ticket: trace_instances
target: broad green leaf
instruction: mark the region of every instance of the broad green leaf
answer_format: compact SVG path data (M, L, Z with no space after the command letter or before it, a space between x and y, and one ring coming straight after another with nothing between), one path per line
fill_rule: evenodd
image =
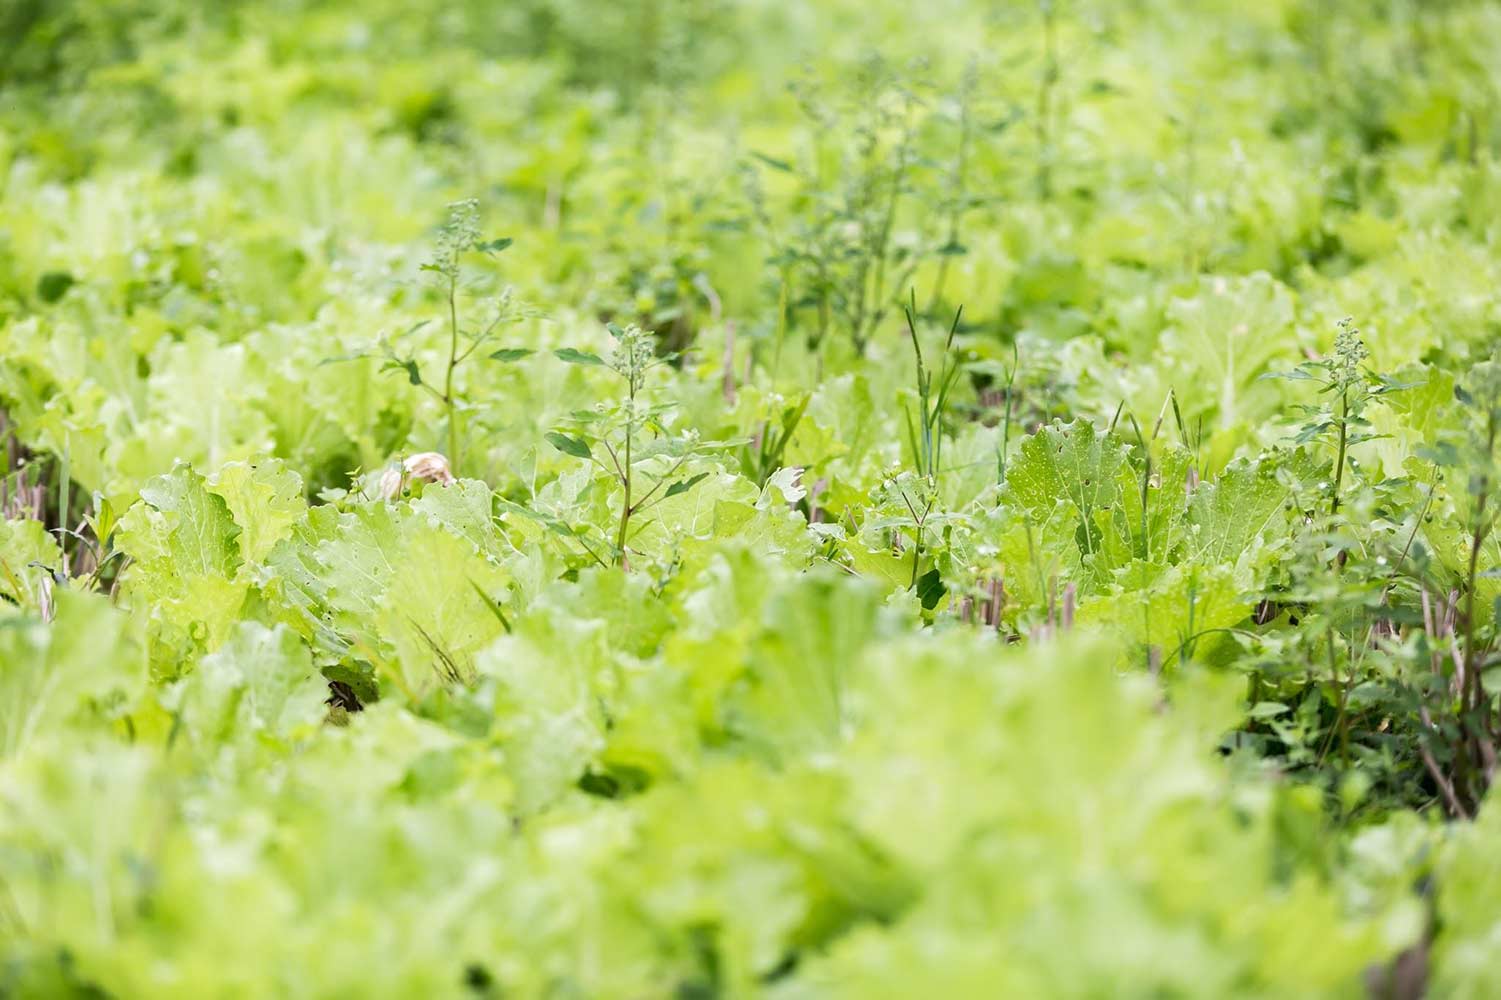
M1160 347L1172 387L1183 401L1188 414L1213 413L1217 427L1228 428L1242 421L1255 421L1268 416L1277 391L1258 380L1276 358L1290 353L1295 308L1292 292L1265 272L1242 277L1205 276L1193 295L1173 300L1168 307L1169 328L1163 333Z
M62 569L62 552L56 541L39 521L25 519L21 520L0 520L0 595L25 608L33 610L37 608L45 578L53 571Z
M1108 511L1096 514L1107 548L1111 549L1109 565L1122 566L1134 560L1147 560L1164 564L1180 555L1186 530L1184 522L1191 494L1189 478L1192 456L1180 446L1169 445L1161 449L1149 470L1133 463L1122 464L1117 503ZM1143 476L1146 480L1145 512L1143 508Z
M224 498L207 490L205 480L186 465L179 465L170 474L151 480L141 491L142 500L125 513L115 536L116 545L134 561L126 570L126 592L132 605L143 609L154 625L153 660L168 673L181 671L185 659L214 648L227 637L249 588L238 572L242 563L239 540L242 530L234 521Z
M559 359L567 363L591 366L604 366L604 360L594 353L581 351L573 348L562 348L554 351L554 355Z
M319 723L326 713L327 684L313 664L310 653L295 633L284 624L270 628L255 622L241 622L225 644L204 659L180 685L177 708L191 739L209 744L255 736L283 739Z
M1041 521L1054 515L1059 504L1068 503L1080 516L1088 516L1093 510L1109 505L1117 499L1119 488L1118 475L1127 450L1122 443L1100 435L1089 421L1078 420L1067 424L1055 423L1042 428L1023 443L1020 456L1007 466L1006 498Z
M564 453L574 457L586 459L590 458L592 453L589 444L581 439L568 436L559 432L547 432L546 438L555 448Z
M168 572L181 576L233 576L242 562L238 539L243 530L236 524L224 497L208 491L205 479L186 465L179 465L169 474L154 479L141 488L142 503L126 515L117 538L121 548L141 563L166 561Z
M761 617L760 628L751 642L743 687L732 697L726 709L729 731L776 759L787 759L834 745L843 719L844 688L860 663L858 652L875 628L876 589L846 585L825 574L803 576L771 596Z
M1104 545L1095 512L1110 512L1120 500L1120 478L1127 452L1126 445L1108 436L1101 436L1089 421L1077 420L1068 424L1055 423L1039 430L1022 444L1019 455L1007 465L1003 495L1009 507L1024 515L1046 535L1059 526L1073 531L1081 557L1091 561L1103 551Z
M407 691L418 695L441 683L472 683L476 674L474 655L504 631L484 595L503 591L507 575L474 551L471 543L417 520L404 530L402 559L389 578L373 623L382 642L390 644Z
M495 725L506 749L506 766L515 783L519 807L528 814L554 802L578 781L605 743L605 726L594 686L608 655L602 621L556 613L529 619L517 633L500 639L477 657L477 668L495 683Z
M241 532L237 540L245 562L260 563L277 542L290 534L291 527L306 511L302 480L279 459L269 459L257 463L235 462L225 466L209 481L209 490L223 498Z
M411 503L412 510L441 525L451 533L469 542L477 552L498 559L503 553L500 537L495 525L493 510L494 495L488 485L478 480L462 479L449 486L425 488L422 496Z
M1256 462L1240 461L1231 463L1213 481L1199 485L1189 503L1187 519L1190 533L1187 559L1208 565L1237 561L1257 540L1284 520L1294 484L1309 480L1315 471L1305 456L1294 453L1268 457Z
M26 617L0 618L0 760L71 721L104 729L115 709L131 704L146 683L145 660L131 632L129 619L103 598L59 588L55 595L56 617L50 626Z
M1246 592L1245 580L1234 563L1192 563L1167 567L1125 567L1120 573L1121 586L1115 593L1082 601L1077 614L1080 623L1100 625L1119 636L1119 662L1125 665L1146 663L1146 650L1155 649L1171 666L1190 658L1196 649L1211 648L1221 638L1220 631L1241 622L1251 612L1254 603Z

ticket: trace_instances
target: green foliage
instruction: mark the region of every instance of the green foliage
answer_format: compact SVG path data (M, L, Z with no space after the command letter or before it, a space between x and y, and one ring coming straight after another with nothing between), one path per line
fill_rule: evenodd
M62 566L62 552L55 539L49 536L43 524L35 519L0 520L0 595L13 604L36 611L42 602L48 577Z
M1494 3L1006 4L680 0L453 0L439 10L388 0L18 2L0 16L0 996L680 997L1494 995L1500 962L1495 771L1501 744L1501 368L1501 102L1495 98L1501 17Z
M700 442L696 433L672 434L672 403L654 403L647 390L649 373L666 363L657 357L653 335L634 325L624 328L610 325L614 345L607 358L572 348L555 351L557 358L572 365L606 368L624 383L625 395L612 403L599 405L593 411L575 411L571 418L584 436L574 437L555 431L546 435L549 444L567 456L590 461L620 490L619 511L612 542L608 537L598 545L613 554L614 564L629 569L628 545L632 539L632 519L681 494L686 494L711 474L707 471L690 474L689 464L703 454L724 447L718 442ZM600 560L584 532L574 530L570 533L593 559ZM648 433L653 437L649 443L641 439ZM596 449L609 459L608 465Z

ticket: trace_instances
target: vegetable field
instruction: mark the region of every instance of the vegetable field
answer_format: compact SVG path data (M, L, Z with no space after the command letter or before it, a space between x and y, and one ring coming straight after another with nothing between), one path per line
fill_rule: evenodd
M1491 0L928 0L449 0L0 0L0 998L489 997L599 999L1501 997L1501 426L1501 4Z

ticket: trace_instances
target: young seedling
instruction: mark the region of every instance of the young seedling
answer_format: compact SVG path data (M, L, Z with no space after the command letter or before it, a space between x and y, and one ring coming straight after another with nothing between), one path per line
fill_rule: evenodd
M423 382L414 360L401 361L398 366L406 370L412 383L424 386L443 404L446 415L449 466L457 471L461 466L461 442L454 377L458 367L490 339L501 322L513 315L509 290L502 293L496 301L493 317L485 327L476 331L463 331L459 323L458 302L461 274L461 258L471 251L493 256L512 244L511 238L482 240L480 236L478 202L474 199L466 199L449 205L449 218L440 231L434 259L421 265L421 271L435 274L446 304L448 331L448 347L441 392ZM497 352L497 360L515 360L513 350ZM461 338L469 341L461 349Z
M579 429L576 436L553 430L546 438L561 453L592 462L610 477L620 490L620 509L612 544L614 564L629 572L628 546L634 518L667 498L687 492L709 475L705 472L675 479L690 459L720 444L700 442L694 433L671 435L662 417L674 407L672 403L656 404L649 397L647 379L649 372L671 360L656 354L653 335L632 324L624 328L611 324L608 328L616 344L607 357L568 348L554 352L565 363L608 369L622 381L625 394L619 401L574 417ZM574 536L594 555L583 532L573 531ZM643 433L652 433L651 441L642 441ZM660 474L653 468L667 466ZM608 456L608 465L598 453Z
M763 420L753 438L739 448L739 456L742 474L756 482L759 487L764 487L772 474L782 467L787 447L802 421L812 397L810 393L803 393L794 400L781 405L779 396L767 401L774 409L774 419Z
M1270 373L1263 377L1317 382L1320 394L1330 396L1329 401L1316 406L1300 407L1308 418L1294 438L1297 444L1325 441L1335 454L1329 493L1329 515L1338 514L1343 498L1342 490L1351 448L1382 436L1371 432L1372 423L1364 416L1367 406L1384 395L1412 387L1412 383L1399 382L1388 376L1370 372L1364 365L1369 352L1350 318L1341 320L1332 357L1304 362L1291 371Z
M932 484L936 485L941 463L943 436L942 422L949 395L961 372L961 367L953 358L953 345L963 313L962 305L956 312L945 341L935 383L935 373L926 368L916 325L915 291L904 311L915 355L915 370L919 409L918 423L914 424L910 407L906 411L907 430L918 472Z
M886 482L880 491L885 505L899 504L895 515L883 518L877 523L890 528L910 528L913 537L912 560L909 589L919 590L925 608L931 609L945 591L936 568L920 579L918 570L928 549L928 535L941 525L951 523L955 518L940 512L938 482L942 464L943 421L949 395L961 371L953 356L953 346L963 309L957 310L945 341L940 363L936 373L925 365L916 323L915 296L913 292L904 311L915 354L915 378L919 412L915 421L910 406L905 411L909 446L913 455L914 469L903 472Z
M441 379L436 386L425 374L415 351L403 350L401 342L429 325L431 320L420 321L395 339L381 337L375 351L363 350L325 360L324 364L361 358L377 353L383 358L381 372L402 372L410 385L421 389L438 401L444 412L448 466L457 474L462 462L461 403L455 374L462 364L492 340L500 326L524 314L513 302L509 287L493 297L491 318L482 326L465 328L459 315L463 276L462 258L472 253L494 256L512 244L511 238L485 240L480 237L478 201L471 198L448 205L448 218L439 231L432 260L420 264L419 271L435 275L435 283L445 305L446 349L442 356ZM493 360L510 363L533 353L529 348L501 348L487 355Z

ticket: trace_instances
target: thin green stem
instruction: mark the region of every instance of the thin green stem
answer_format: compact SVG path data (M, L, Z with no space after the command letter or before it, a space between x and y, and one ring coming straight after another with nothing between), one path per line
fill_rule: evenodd
M459 361L458 348L458 326L456 308L457 262L450 272L447 297L450 316L450 347L442 398L447 414L448 457L451 469L456 475L460 466L459 441L453 385L455 370Z
M1473 710L1480 706L1484 696L1479 676L1481 661L1475 650L1476 609L1475 604L1479 557L1487 535L1486 509L1489 501L1489 476L1481 473L1476 492L1476 505L1467 570L1464 656L1466 671L1465 684L1468 697L1468 708ZM1493 454L1497 429L1494 412L1489 421L1486 455Z
M1337 513L1340 505L1340 494L1347 449L1349 408L1348 389L1341 392L1341 416L1338 422L1339 433L1330 512L1332 516Z
M630 518L633 512L632 499L632 458L634 427L634 403L636 396L636 378L633 372L627 375L628 387L628 397L623 467L621 473L623 492L622 508L617 531L616 546L618 564L625 573L629 571L626 549Z

